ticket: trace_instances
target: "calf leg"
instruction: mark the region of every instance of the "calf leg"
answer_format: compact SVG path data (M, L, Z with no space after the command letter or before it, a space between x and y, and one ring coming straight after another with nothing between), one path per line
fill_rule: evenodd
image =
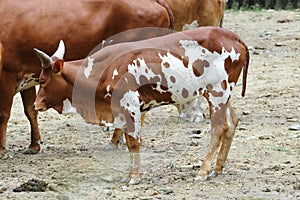
M206 180L208 174L210 170L211 164L217 152L218 151L223 138L228 129L227 125L226 124L226 119L225 115L226 111L226 106L221 104L220 109L219 107L217 111L214 111L214 107L210 104L211 119L212 131L209 149L207 154L201 166L197 179Z
M21 95L23 103L25 114L28 119L30 123L31 129L31 142L28 149L23 152L26 154L35 154L39 152L40 150L40 142L41 138L38 126L37 115L37 110L36 112L33 108L33 104L35 100L36 94L35 86L21 92Z
M6 140L7 124L9 119L15 91L15 87L16 83L15 84L16 77L14 77L14 74L3 70L0 79L0 94L1 98L0 101L0 159L4 158L6 144Z
M222 172L222 170L226 162L227 158L230 148L233 138L238 122L238 119L234 111L234 110L230 104L229 100L228 103L228 104L226 116L228 126L228 130L224 136L223 139L221 147L219 151L215 167L214 168L214 172L215 170L216 174L221 174Z
M111 140L108 145L105 146L105 150L113 150L118 149L118 147L119 143L123 136L123 130L116 128L113 133Z
M115 129L112 136L110 143L105 149L107 150L111 150L119 148L118 147L119 143L123 136L123 131L120 129ZM144 125L145 113L142 113L141 116L141 123L142 127Z
M141 142L137 141L139 140L135 138L126 133L125 132L125 137L127 146L130 154L129 168L129 172L128 177L126 181L129 184L137 184L140 182L141 178L140 170L141 166L140 157L140 150Z

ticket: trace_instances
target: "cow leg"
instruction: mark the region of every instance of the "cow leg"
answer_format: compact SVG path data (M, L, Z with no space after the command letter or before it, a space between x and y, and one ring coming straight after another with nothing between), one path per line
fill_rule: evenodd
M0 103L0 159L5 159L5 154L6 140L7 124L9 119L14 96L15 88L16 83L15 82L16 78L13 73L8 72L4 70L3 69L0 79L0 94L1 98Z
M40 146L40 142L41 138L38 126L37 115L37 110L36 112L33 108L33 104L35 100L36 94L36 92L35 87L32 87L26 90L22 91L21 90L21 95L23 103L24 109L25 114L28 119L30 123L31 129L31 143L29 147L23 152L26 154L35 154L39 152L41 147Z
M214 171L209 175L211 176L215 176L222 173L223 168L226 162L227 158L230 148L233 138L238 122L238 119L234 111L234 110L230 104L229 100L228 103L228 104L226 116L228 126L228 130L224 136L223 139L221 147L219 151L215 167L214 166Z
M196 179L205 180L207 179L208 174L210 170L211 164L219 148L224 136L228 129L228 127L226 121L226 105L221 105L220 108L216 108L216 112L214 107L210 104L211 121L212 131L209 149L207 154L201 166L200 170Z

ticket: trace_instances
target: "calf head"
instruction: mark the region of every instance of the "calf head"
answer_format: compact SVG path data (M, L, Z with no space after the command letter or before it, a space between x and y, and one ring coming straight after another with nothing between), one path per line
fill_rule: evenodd
M65 51L65 47L63 41L60 41L59 47L55 53L51 57L46 54L38 49L33 49L41 62L42 70L39 79L39 84L40 86L38 92L37 97L34 103L34 109L38 111L45 111L50 108L53 108L60 113L62 113L63 106L63 102L66 98L66 87L67 83L62 75L64 62L63 58Z

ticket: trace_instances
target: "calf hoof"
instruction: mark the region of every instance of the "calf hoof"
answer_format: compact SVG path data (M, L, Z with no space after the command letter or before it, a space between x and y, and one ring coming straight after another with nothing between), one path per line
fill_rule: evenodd
M197 123L205 121L204 120L204 116L202 115L203 116L199 115L196 115L192 117L191 118L190 122Z
M118 146L113 144L114 143L108 142L110 143L104 146L104 151L113 151L118 149Z
M207 180L207 175L200 175L198 174L194 179L195 181L199 181L203 182Z

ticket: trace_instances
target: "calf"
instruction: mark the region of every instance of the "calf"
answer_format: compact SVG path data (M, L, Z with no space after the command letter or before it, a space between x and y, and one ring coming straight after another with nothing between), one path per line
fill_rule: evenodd
M137 42L124 43L106 47L83 60L64 62L63 58L64 46L62 42L56 53L51 57L35 48L36 53L41 61L43 69L39 78L40 88L34 104L35 110L44 111L51 107L60 113L66 112L66 106L72 106L89 123L94 123L102 125L113 123L116 134L124 132L130 155L130 164L128 181L133 184L140 181L140 169L141 125L143 114L152 108L161 105L171 104L179 106L192 101L202 94L207 100L209 105L212 131L209 149L200 169L198 176L202 179L221 173L226 161L238 120L234 111L230 104L231 91L237 82L243 68L243 80L242 97L245 93L247 72L249 60L249 53L246 45L237 35L224 29L212 27L202 27L188 31L175 33L164 36ZM209 174L212 161L216 154L218 154L214 170Z

